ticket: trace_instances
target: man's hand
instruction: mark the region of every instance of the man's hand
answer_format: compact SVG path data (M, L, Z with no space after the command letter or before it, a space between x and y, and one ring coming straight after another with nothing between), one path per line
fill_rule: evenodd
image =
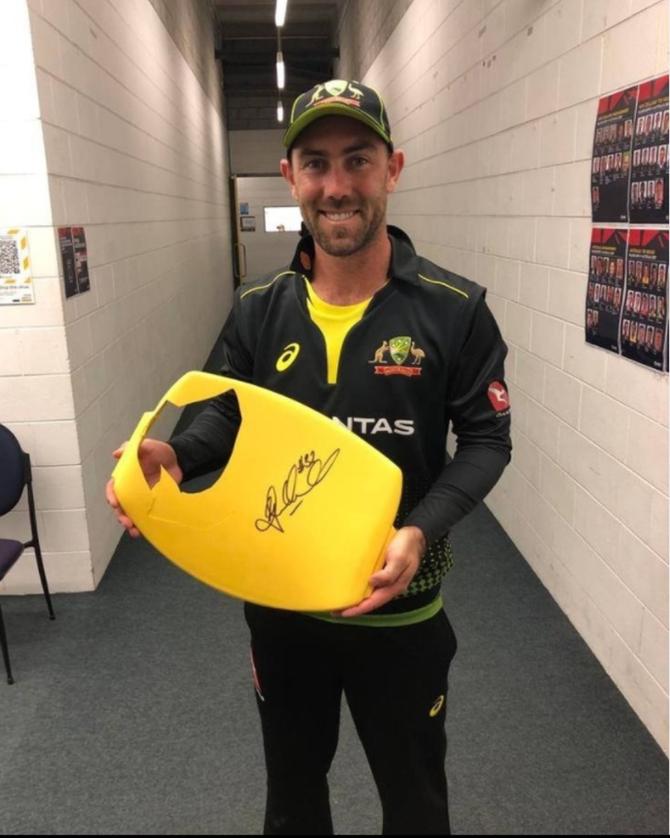
M369 579L374 591L357 605L336 613L342 617L354 617L371 612L384 605L406 590L414 577L426 548L425 536L419 528L412 526L400 528L387 548L384 567Z
M156 440L146 439L141 442L138 451L139 462L148 485L152 487L160 480L161 466L167 471L177 484L180 484L183 478L183 473L177 462L175 451L169 444ZM139 537L140 533L132 521L124 512L115 494L113 485L114 481L110 479L106 486L106 501L113 509L118 521L129 533L133 537ZM117 461L121 456L127 443L125 443L112 454Z

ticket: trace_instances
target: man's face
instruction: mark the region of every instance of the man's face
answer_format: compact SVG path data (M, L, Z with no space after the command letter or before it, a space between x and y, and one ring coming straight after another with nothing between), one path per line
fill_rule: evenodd
M363 249L385 233L387 197L395 188L403 163L403 152L396 151L390 154L384 142L370 129L356 120L345 117L331 116L320 118L299 135L292 149L291 159L282 161L281 170L300 206L304 222L318 245L329 255L343 257L351 255Z

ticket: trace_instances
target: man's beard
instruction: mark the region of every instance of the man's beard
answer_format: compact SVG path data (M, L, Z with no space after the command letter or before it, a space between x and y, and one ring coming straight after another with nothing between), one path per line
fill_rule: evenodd
M344 229L339 230L335 227L330 233L326 233L320 225L318 211L311 213L302 208L303 219L307 228L320 248L329 255L337 257L344 257L352 255L364 249L374 240L385 217L385 204L381 206L375 206L368 224L363 226L352 235ZM337 213L338 209L334 207L332 211Z

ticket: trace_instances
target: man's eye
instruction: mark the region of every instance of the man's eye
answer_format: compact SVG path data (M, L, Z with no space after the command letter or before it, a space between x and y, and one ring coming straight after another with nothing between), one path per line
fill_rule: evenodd
M361 168L365 166L368 162L367 158L363 157L355 157L350 160L352 167L357 168Z
M311 159L304 162L304 168L314 170L318 170L323 168L323 161L319 159Z

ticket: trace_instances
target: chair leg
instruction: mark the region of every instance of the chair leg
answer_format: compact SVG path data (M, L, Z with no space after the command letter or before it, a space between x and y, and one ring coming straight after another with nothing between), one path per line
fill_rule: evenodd
M7 681L10 685L14 683L11 670L7 641L1 607L0 609L0 647L1 645L7 676Z
M38 537L35 537L34 542L34 547L38 570L43 590L49 613L50 620L54 620L55 616L52 605L46 576L42 558Z
M24 547L33 547L35 551L36 560L43 590L51 620L55 619L45 572L42 557L37 528L37 523L34 497L32 487L32 481L30 477L30 462L29 455L26 455L27 459L28 478L27 483L30 522L31 524L32 540L24 545Z

